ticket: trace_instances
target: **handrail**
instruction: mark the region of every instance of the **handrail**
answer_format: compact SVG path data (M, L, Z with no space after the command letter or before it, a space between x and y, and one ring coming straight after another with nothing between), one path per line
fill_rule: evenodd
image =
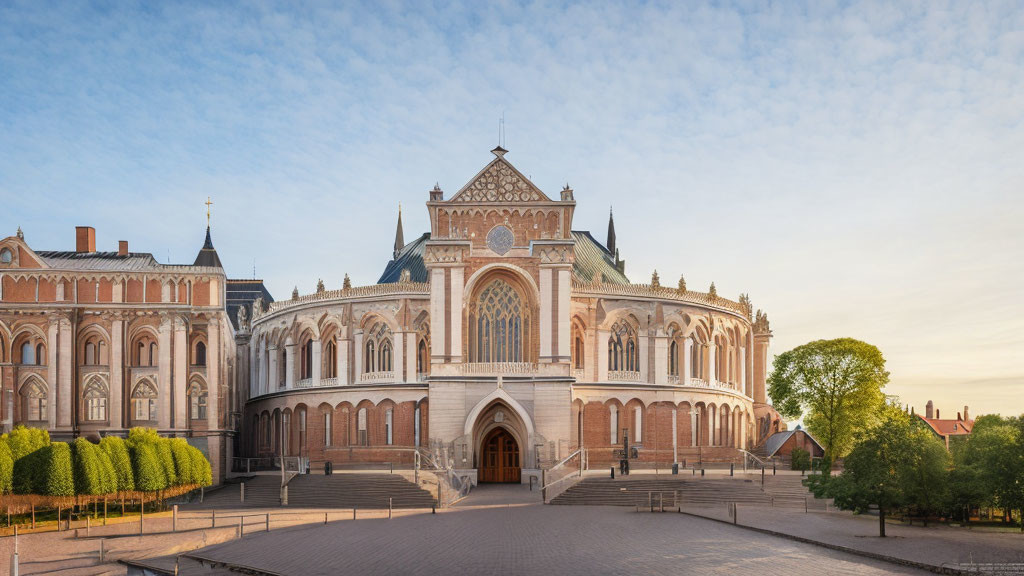
M551 500L548 496L551 487L559 484L568 479L581 479L586 466L586 449L582 447L546 470L542 471L541 493L543 502L547 503ZM550 482L545 482L551 473L562 468L566 468L568 463L572 460L579 457L579 467L578 471L572 471ZM572 486L571 485L560 490L558 493L551 496L552 499Z
M763 468L767 468L769 461L763 460L757 456L745 450L741 449L737 449L740 453L744 455L744 468L746 468L747 457L748 458L759 464Z

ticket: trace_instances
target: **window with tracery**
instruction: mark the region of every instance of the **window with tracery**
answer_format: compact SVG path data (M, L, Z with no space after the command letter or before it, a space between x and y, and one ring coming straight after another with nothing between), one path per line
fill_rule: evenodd
M193 382L189 387L188 392L190 411L190 419L201 421L207 419L207 413L208 395L206 389L198 382Z
M311 338L307 338L301 345L300 354L301 359L300 370L300 379L307 379L312 377L312 353L313 341Z
M613 371L637 371L639 366L639 357L636 331L631 324L623 320L619 320L612 327L611 333L608 344L608 370Z
M47 419L47 396L46 387L37 380L32 380L22 388L22 395L24 399L26 420L31 421L42 421Z
M337 347L334 336L327 341L324 353L324 365L323 373L325 378L333 378L337 377Z
M105 421L107 417L107 387L98 379L95 378L87 384L83 394L86 406L85 420L89 421Z
M392 333L389 326L384 322L376 322L366 334L364 361L364 373L389 372L393 370Z
M142 421L148 421L157 419L157 400L158 396L156 386L148 379L144 379L138 383L133 391L132 396L133 420Z
M498 279L485 288L478 299L475 317L475 327L476 337L471 350L474 362L525 362L524 344L528 334L528 310L518 292L504 280Z

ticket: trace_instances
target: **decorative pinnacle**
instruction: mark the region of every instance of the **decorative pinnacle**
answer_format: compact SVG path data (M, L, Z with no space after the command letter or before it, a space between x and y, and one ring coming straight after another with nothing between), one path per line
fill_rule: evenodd
M208 227L210 226L211 212L210 207L211 207L213 203L210 197L208 195L208 198L205 204L207 207L207 213Z

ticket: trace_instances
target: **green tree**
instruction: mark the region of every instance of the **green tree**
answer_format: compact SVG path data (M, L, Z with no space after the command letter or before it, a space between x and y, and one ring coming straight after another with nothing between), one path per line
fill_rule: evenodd
M871 505L877 505L879 512L879 536L885 537L885 516L903 506L906 500L903 490L905 482L904 473L905 463L913 459L912 430L909 417L896 406L888 405L883 409L878 423L862 434L845 459L843 473L826 484L828 492L839 506L861 512L868 510Z
M178 483L174 460L171 448L170 439L164 438L159 438L155 445L157 455L163 470L166 480L167 486L177 485Z
M791 455L791 470L799 470L802 472L806 471L810 469L811 459L810 453L806 450L798 447L792 450Z
M7 439L12 455L12 457L15 462L23 457L36 451L42 448L50 443L49 435L46 430L35 428L28 428L22 425L18 425L7 435Z
M931 431L919 426L911 426L908 440L910 444L907 459L900 466L901 487L905 500L905 504L911 513L921 516L926 526L928 517L942 515L947 511L950 504L949 476L951 464L951 458L943 443L937 439Z
M168 485L165 473L156 451L155 445L147 442L139 442L134 445L131 450L134 472L135 488L141 491L153 491L165 489Z
M79 494L95 495L103 493L100 465L96 447L84 437L78 437L73 444L75 490Z
M6 435L0 438L0 494L8 494L12 492L13 488L13 474L14 462L7 440Z
M199 449L189 445L189 450L196 481L199 486L210 486L212 483L212 475L211 464Z
M69 445L63 442L55 442L39 451L45 454L43 470L43 489L36 492L51 496L75 496L75 486L73 474L72 454Z
M814 341L778 355L774 361L773 371L769 379L769 393L777 410L787 418L803 418L808 430L823 443L825 465L846 454L856 433L870 425L877 411L884 403L884 396L881 390L889 380L882 354L875 346L850 338Z
M194 468L188 442L184 439L180 438L173 438L170 442L176 473L178 484L182 485L197 484L197 472Z
M120 437L112 436L107 436L102 439L100 445L101 449L108 455L114 470L116 478L116 486L115 490L122 491L131 491L135 490L134 476L131 458L126 444Z
M986 506L1018 511L1022 517L1022 530L1024 530L1024 418L1004 418L997 415L986 415L977 419L966 442L954 451L956 468L952 476L952 490L954 502L959 509Z

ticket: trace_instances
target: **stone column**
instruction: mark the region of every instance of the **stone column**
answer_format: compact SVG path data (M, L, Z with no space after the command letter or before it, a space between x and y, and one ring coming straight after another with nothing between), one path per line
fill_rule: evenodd
M681 356L679 360L680 372L680 384L685 385L689 385L691 377L692 365L691 367L692 341L689 337L683 339L683 344L680 351Z
M669 366L668 349L668 338L663 334L659 334L655 336L654 358L654 383L663 385L668 383L668 370Z
M609 369L608 363L607 344L610 337L610 330L597 330L597 382L607 382Z
M109 424L112 429L123 429L123 399L125 395L123 388L123 356L124 346L123 331L124 321L118 318L111 322L111 340L109 350L109 399L110 403L109 416Z
M393 336L394 349L393 350L392 365L394 377L393 381L397 383L406 381L403 377L403 363L405 348L404 344L405 336L405 332L396 332Z
M349 385L351 382L349 371L349 359L351 354L352 342L350 338L342 338L338 340L337 361L338 385Z
M418 382L418 377L417 364L416 360L418 352L417 332L406 333L406 349L405 353L406 379L407 382Z
M296 344L289 339L285 346L286 350L285 386L286 391L294 388L295 382L295 362Z
M207 422L208 430L212 431L221 429L219 418L221 396L220 391L222 362L220 356L221 352L220 339L220 320L219 315L211 319L208 325L207 372L208 395L207 400Z
M690 416L691 440L691 447L697 447L699 442L697 421L698 413L695 405L691 401Z
M272 345L267 348L268 354L268 371L265 381L267 385L263 393L269 393L277 390L279 386L279 370L278 363L279 351L277 346Z
M678 411L678 407L674 405L672 413L672 436L673 458L673 462L678 462L678 432L677 427Z
M766 374L768 362L768 350L770 337L770 333L755 334L754 341L755 346L753 367L754 375L753 396L755 403L766 403Z
M557 297L557 352L559 361L566 362L570 361L572 344L571 337L571 289L570 285L571 271L568 267L557 271L557 286L558 290Z
M312 364L311 369L311 384L315 387L319 386L322 378L322 367L321 363L322 353L322 343L320 339L311 340L311 360Z
M745 347L740 347L738 350L739 357L738 380L737 382L739 389L743 394L748 395L746 387L746 351Z
M540 294L539 319L538 323L539 327L540 362L550 362L552 354L552 310L553 306L552 299L552 268L542 267L539 272L539 288Z
M716 369L716 345L710 342L708 346L708 374L706 374L706 379L709 384L713 384L717 380Z
M172 330L171 319L167 317L162 317L158 330L158 402L158 428L164 430L171 427L171 401L172 357L171 353L172 341Z
M48 398L47 415L48 425L51 429L56 428L58 421L57 407L61 404L70 400L70 386L65 393L58 369L58 351L60 347L59 331L62 320L56 317L51 317L48 325L47 342L47 394ZM62 426L65 418L63 412L58 416ZM70 414L68 414L67 426L70 426Z
M362 373L362 362L364 353L363 346L363 334L362 330L357 330L354 337L353 345L353 349L354 368L352 382L358 384L360 381Z
M446 355L447 345L446 337L445 280L445 268L435 268L430 271L431 291L431 299L430 326L433 342L431 353L432 361L443 362ZM358 381L358 369L354 380ZM357 349L356 357L361 356Z
M650 382L649 367L649 352L650 336L645 329L638 334L639 361L638 369L640 373L640 382Z
M181 317L175 317L173 323L173 386L174 408L174 421L173 426L178 429L186 429L188 425L188 409L189 405L187 391L190 361L190 353L185 319ZM216 343L208 332L207 353L207 379L211 371L211 354L213 349L217 347Z
M449 312L450 332L451 338L448 350L452 363L460 363L462 359L463 341L462 334L462 321L464 281L464 268L462 266L450 268L450 280L449 284L451 308Z

